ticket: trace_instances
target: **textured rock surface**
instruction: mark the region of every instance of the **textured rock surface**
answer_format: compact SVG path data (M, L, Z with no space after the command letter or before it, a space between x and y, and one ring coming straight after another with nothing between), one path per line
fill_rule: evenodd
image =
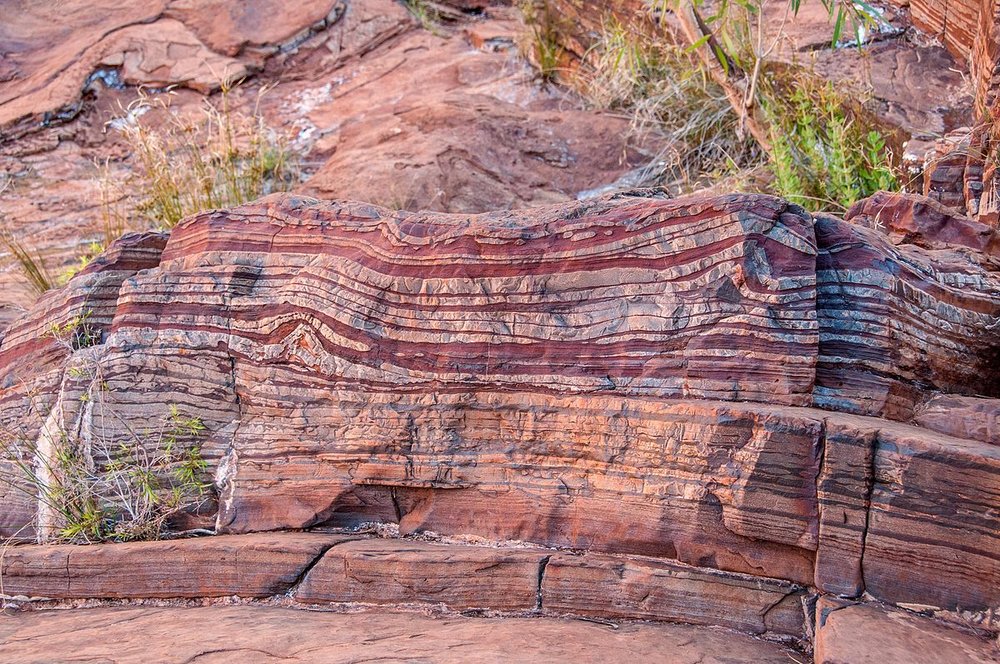
M754 634L768 633L801 637L803 633L803 590L789 583L755 577L726 574L648 559L630 559L590 554L578 555L559 554L552 556L545 568L541 586L542 608L547 612L614 618L642 619L725 626Z
M948 395L939 395L930 399L922 405L914 421L921 426L957 437L989 443L995 445L1000 445L1000 400Z
M397 35L390 47L365 58L362 66L337 70L333 84L320 81L292 88L274 114L285 119L297 107L303 116L294 120L314 142L313 155L324 162L299 191L324 198L346 198L377 203L386 207L472 213L571 200L579 192L615 181L622 173L648 162L642 139L628 140L628 122L623 118L580 108L577 99L553 86L539 87L530 68L516 58L515 42L521 28L516 11L494 7L487 21L470 23L448 41L421 29ZM375 19L409 26L408 12L397 3L383 1L349 9L342 20L344 38Z
M375 207L278 195L248 207L191 218L174 231L157 266L125 280L106 341L75 353L71 362L99 364L109 402L132 427L154 427L169 405L202 418L208 428L201 450L215 470L220 499L217 528L228 532L392 522L405 534L425 530L676 560L691 565L786 580L825 591L983 614L1000 605L1000 522L989 506L1000 500L999 449L990 437L992 400L935 393L996 389L994 324L1000 311L1000 288L987 255L924 234L926 247L893 243L877 230L805 214L775 198L746 196L668 200L638 196L476 216L394 213ZM8 335L0 349L8 364L4 403L24 404L28 330L45 330L48 303ZM58 384L62 352L51 359L55 379L46 399L65 426L93 426L79 400L85 386L70 373ZM28 448L42 425L14 408L0 416L23 427ZM817 410L812 404L926 423L927 427ZM60 292L74 302L101 271L97 266ZM9 535L32 517L23 504L4 511ZM960 397L963 426L933 413Z
M994 331L1000 316L1000 276L992 259L962 247L926 249L912 244L893 245L878 231L821 217L816 224L817 243L821 246L817 260L818 304L820 335L815 394L817 406L908 421L928 388L963 394L1000 395L1000 340ZM886 221L886 227L894 227L896 222Z
M205 91L216 88L226 74L241 78L257 62L243 50L254 45L279 45L296 37L301 31L326 20L336 6L334 0L319 0L297 3L291 9L271 0L256 0L240 3L173 1L168 0L111 2L100 0L96 2L70 2L46 6L5 3L0 10L0 39L5 45L5 71L0 72L0 127L28 118L53 117L60 112L72 115L79 111L78 98L95 69L116 70L122 83L158 86L181 84ZM231 57L243 54L242 60Z
M285 570L269 581L249 573L245 592L227 561L216 585L200 581L216 569L155 585L161 563L135 571L134 597L285 593L301 604L433 605L449 608L719 624L762 635L801 638L811 592L872 598L995 629L1000 591L1000 446L996 445L997 361L1000 284L988 232L916 198L868 201L855 208L853 223L809 215L777 198L740 195L669 200L643 191L585 202L477 215L392 212L375 206L284 195L187 219L169 236L131 237L10 330L0 346L4 367L2 424L22 426L24 449L47 458L51 436L25 409L34 398L54 429L115 438L118 424L97 423L84 398L89 374L100 375L102 399L135 430L151 429L172 406L203 419L202 453L214 471L219 533L396 523L403 535L425 531L586 550L582 556L548 550L386 540L312 540L278 559ZM69 597L115 592L105 570L142 551L133 546L60 559L62 549L15 549L15 563L37 556L41 563L15 577L33 595L70 583ZM75 350L45 335L49 321L77 316L91 302L97 343ZM35 522L52 526L52 515L23 502L4 504L5 535ZM213 555L180 553L185 545L171 542L155 557L197 569ZM237 539L220 537L216 556L226 561ZM280 546L272 541L256 557L264 565Z
M15 469L7 452L10 444L36 440L48 415L59 395L66 361L80 335L100 340L108 333L117 305L118 294L123 281L139 271L157 266L167 237L163 234L145 233L124 236L76 277L69 288L49 292L36 303L34 316L24 318L7 330L0 343L0 409L3 413L0 442L5 452L0 459L0 475L8 480L0 483L0 532L30 538L34 536L33 515L37 508L28 497L21 473Z
M1000 447L985 443L922 434L919 430L890 425L880 428L874 466L874 480L863 561L866 590L875 597L896 603L924 604L938 607L973 611L1000 605L1000 521L996 507L1000 502Z
M296 601L311 604L330 602L344 603L357 602L368 604L441 604L454 611L478 608L506 611L531 611L537 607L540 595L539 582L544 564L551 552L545 550L517 549L432 544L394 540L365 540L341 544L331 549L312 567L295 593Z
M115 179L127 180L135 166L119 134L104 124L136 99L135 88L122 84L122 67L102 67L91 77L92 48L80 56L81 76L51 81L44 88L63 87L24 111L30 98L22 89L42 80L28 72L56 65L69 56L49 45L80 39L90 44L106 26L122 24L149 37L136 46L146 55L164 43L158 27L144 23L168 4L159 22L182 23L217 58L256 72L229 96L233 108L259 109L268 125L287 137L309 178L300 189L325 197L363 200L394 208L479 212L575 199L576 193L602 186L649 162L658 147L629 136L628 119L580 107L580 100L556 87L540 85L513 45L520 26L512 7L494 7L431 32L422 29L400 1L301 2L290 7L265 0L150 3L127 0L113 11L105 1L65 0L57 11L35 2L4 6L0 14L17 12L9 24L0 19L0 30L9 29L17 51L0 62L0 108L49 118L44 125L28 116L13 125L0 125L0 183L13 178L0 203L6 226L37 249L53 274L74 263L90 241L102 238L101 194L93 164L110 158ZM0 329L33 299L22 287L10 257L0 250ZM201 118L205 96L182 86L168 96L149 90L155 105L165 100L184 118ZM141 118L152 127L165 120L164 113L156 107ZM149 82L172 72L160 66L146 75ZM200 75L210 75L199 59Z
M926 661L977 664L995 664L1000 661L1000 647L971 634L956 631L932 620L896 610L890 610L874 605L861 605L821 597L816 608L816 627L815 664L909 664Z
M91 598L193 598L237 595L243 597L266 597L284 592L297 582L310 565L329 548L350 538L345 536L302 533L282 533L209 537L168 541L126 543L98 546L20 546L5 551L0 563L3 593L8 596L46 597L56 599Z
M881 231L896 245L911 244L927 249L945 249L950 246L967 247L994 257L1000 257L1000 233L997 229L956 214L954 210L924 197L910 194L881 192L856 204L845 214L845 220Z
M533 619L432 618L414 614L377 613L341 614L297 611L263 606L219 606L198 608L128 608L26 613L0 617L0 657L7 662L23 664L68 660L104 661L119 664L142 664L149 661L218 663L250 660L264 662L286 661L343 664L371 661L396 662L545 662L588 663L656 661L672 664L788 664L790 656L802 657L782 647L724 630L675 625L624 625L613 627L575 620ZM198 639L178 639L178 634L197 634Z

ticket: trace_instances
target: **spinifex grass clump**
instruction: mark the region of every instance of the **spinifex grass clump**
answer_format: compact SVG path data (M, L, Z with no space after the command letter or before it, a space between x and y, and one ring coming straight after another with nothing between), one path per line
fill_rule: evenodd
M131 148L134 175L104 194L105 214L116 217L131 210L153 227L170 228L187 216L209 209L228 207L244 203L265 194L289 189L297 178L297 169L285 139L277 132L268 127L259 111L259 102L250 114L234 109L231 97L231 86L224 85L217 104L206 101L201 113L193 117L179 112L169 106L169 95L151 96L140 90L140 95L109 125L122 135ZM150 116L159 116L160 123L154 127L143 119L152 110L161 111ZM116 209L108 205L109 201L116 201Z
M545 0L519 0L518 7L525 28L518 40L518 48L522 55L535 66L539 77L544 83L554 82L558 77L562 67L565 52L562 33L565 28L565 21Z
M52 288L54 281L36 248L27 246L19 240L9 228L7 218L0 213L0 245L9 252L21 274L22 280L35 297L40 295ZM9 179L0 183L0 195L4 194L10 187L11 183Z
M7 228L1 228L0 233L0 242L13 258L25 284L34 296L39 296L52 288L55 282L48 270L43 260L37 251L25 245Z
M758 2L724 4L708 20L698 12L705 9L701 0L654 0L649 15L627 26L614 16L605 17L600 35L582 59L572 83L591 105L629 116L636 135L655 138L664 147L647 172L650 181L680 193L723 181L732 186L741 182L753 191L777 193L814 210L843 211L859 199L881 190L900 190L897 158L887 144L889 140L860 102L836 91L831 84L820 83L810 72L776 62L772 58L784 34L785 20L793 20L799 4L793 1L773 36L765 26L767 19ZM822 0L831 15L834 42L838 41L845 26L865 19L847 0ZM522 11L529 26L543 23L526 19L549 12L545 0L536 0L528 5L533 13ZM670 13L680 21L680 30L663 18ZM563 36L557 31L551 33L556 49ZM541 32L535 27L533 43L540 43ZM545 76L537 57L531 58Z

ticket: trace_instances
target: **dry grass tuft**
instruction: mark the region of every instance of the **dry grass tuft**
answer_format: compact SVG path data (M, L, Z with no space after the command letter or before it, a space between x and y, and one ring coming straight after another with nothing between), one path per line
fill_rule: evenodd
M739 131L739 120L733 112L722 89L707 76L690 52L660 36L650 35L610 17L605 20L600 37L591 48L575 81L576 88L595 107L625 114L630 118L634 135L654 135L667 147L658 158L660 184L676 192L704 186L708 180L734 168L753 169L763 162L764 155L754 142Z
M170 228L187 216L206 210L242 204L265 194L289 189L298 177L297 166L285 137L268 127L259 111L260 94L252 112L248 114L234 109L231 97L232 85L224 84L218 104L206 102L199 117L186 117L169 106L169 95L152 97L141 90L138 98L122 111L108 126L120 133L132 150L135 175L119 183L105 181L101 188L104 192L106 227L128 227L130 218L121 218L122 210L133 212L150 226ZM163 120L156 129L143 121L142 117L155 109ZM114 200L117 210L106 204Z
M564 69L565 49L563 45L563 32L565 28L563 20L545 0L521 0L518 5L524 29L517 40L518 49L522 56L535 67L539 78L544 83L556 82Z
M40 254L36 249L26 245L19 240L8 227L6 217L0 216L1 225L0 230L0 243L11 255L21 274L22 281L35 296L39 296L49 290L55 285L55 281L49 272ZM7 180L0 185L0 196L11 187L11 181Z

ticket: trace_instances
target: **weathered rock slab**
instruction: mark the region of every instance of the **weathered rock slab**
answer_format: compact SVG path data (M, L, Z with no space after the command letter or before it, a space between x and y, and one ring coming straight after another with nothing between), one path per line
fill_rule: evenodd
M0 616L0 659L11 664L40 664L55 661L100 661L118 664L142 664L153 661L175 664L195 661L206 664L238 661L349 664L375 660L388 663L419 662L461 663L520 662L563 662L570 664L661 662L668 664L787 664L799 655L778 645L724 630L675 625L624 624L615 628L590 622L544 618L518 619L434 618L412 613L373 612L341 614L260 606L214 606L194 608L153 608L149 607L36 612Z
M330 549L308 573L295 593L295 600L304 603L426 604L443 605L452 610L487 609L502 611L529 611L535 609L539 600L539 582L544 563L550 555L549 551L538 549L505 549L483 546L444 545L402 540L376 540L346 542Z
M723 626L754 634L770 633L800 638L804 635L803 589L787 582L689 567L657 560L604 556L593 554L573 555L556 553L546 565L541 586L542 607L546 613L562 613L609 618L639 619Z
M824 597L818 601L816 611L815 664L913 664L917 662L935 662L961 664L995 664L1000 661L1000 650L996 643L944 625L931 619L873 604L854 604Z
M72 545L38 546L32 545L9 547L0 557L3 595L61 599L88 598L189 598L237 595L243 597L267 597L287 591L327 548L351 538L347 536L303 533L266 533L260 534L84 546Z

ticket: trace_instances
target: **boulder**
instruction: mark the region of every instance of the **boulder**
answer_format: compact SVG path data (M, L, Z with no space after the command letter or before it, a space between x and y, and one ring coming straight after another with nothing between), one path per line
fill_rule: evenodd
M873 605L857 604L823 597L818 603L816 611L817 624L814 660L816 664L909 664L926 661L978 664L995 664L1000 661L1000 650L997 645L975 635L914 614Z
M817 260L817 304L820 333L814 401L818 407L909 421L930 390L969 395L1000 397L1000 337L994 332L1000 317L1000 272L992 258L969 248L946 244L956 233L952 225L944 224L938 240L930 229L926 248L912 244L893 245L882 232L819 215L815 226L819 252ZM891 214L884 224L890 228L907 223L892 221ZM864 209L875 204L861 204L855 209Z
M126 270L111 255L46 300L3 339L4 403L28 403L28 379L48 375L49 429L33 422L28 448L40 464L54 452L52 432L79 431L109 443L131 431L153 431L172 407L205 423L198 442L219 494L215 530L233 534L286 529L356 528L371 522L396 523L403 535L429 532L586 550L585 558L549 558L555 600L543 610L584 611L591 597L608 594L608 614L724 623L759 633L795 633L802 588L980 617L987 627L1000 601L1000 521L990 506L1000 501L1000 449L992 439L991 398L995 391L1000 282L984 247L958 246L948 224L925 227L923 246L894 242L879 230L807 213L777 198L746 195L669 199L643 190L590 201L476 215L394 212L370 205L279 195L231 210L210 211L181 222L162 249ZM406 550L368 541L337 545L311 572L298 597L301 602L439 603L467 608L532 609L545 554L411 545ZM88 347L52 349L40 374L27 360L30 345L62 311L104 273L110 285L94 319L101 332ZM33 523L52 529L58 516L29 501L1 507L7 535ZM100 367L101 397L118 417L98 422L87 403L89 367ZM439 588L382 583L390 577L456 579ZM658 583L677 589L675 600L643 589ZM24 419L12 408L7 423Z

